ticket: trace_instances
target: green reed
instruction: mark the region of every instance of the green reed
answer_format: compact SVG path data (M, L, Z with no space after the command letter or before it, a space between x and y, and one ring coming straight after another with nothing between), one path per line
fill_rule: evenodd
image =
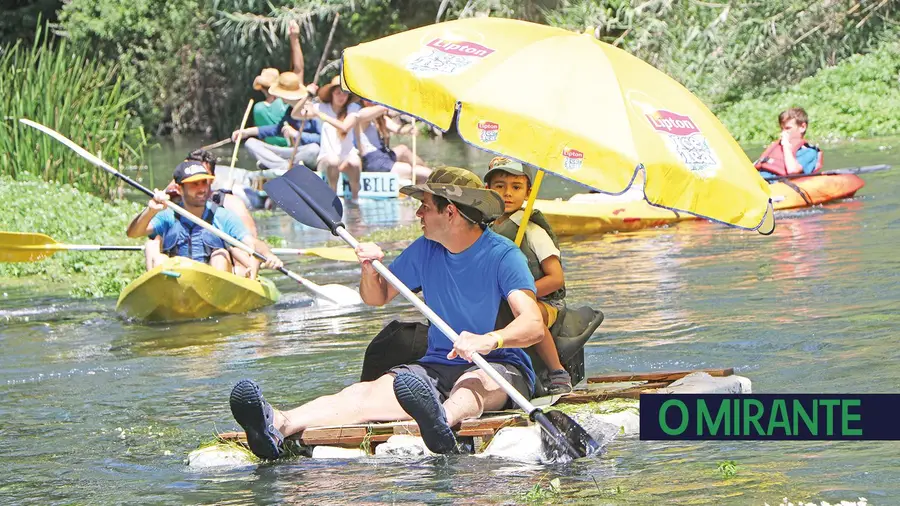
M40 179L70 184L82 190L108 197L121 196L121 183L101 169L95 167L49 136L18 122L18 118L28 118L58 131L114 167L133 165L141 160L147 140L140 125L127 109L137 95L127 93L115 66L107 66L91 59L88 51L76 51L62 38L55 37L39 25L33 46L27 47L19 43L0 49L0 132L0 175L8 175L15 179Z

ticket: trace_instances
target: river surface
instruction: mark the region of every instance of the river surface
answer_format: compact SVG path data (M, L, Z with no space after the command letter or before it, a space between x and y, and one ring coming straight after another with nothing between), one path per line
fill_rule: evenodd
M238 429L228 409L228 392L240 378L254 378L277 407L292 407L355 382L367 343L389 320L419 318L409 304L395 302L382 309L317 310L307 293L285 277L273 277L285 296L278 304L257 312L202 321L150 326L129 322L114 313L114 298L84 301L27 287L0 291L0 503L339 504L388 503L513 503L527 499L524 493L559 476L563 493L555 500L611 503L778 504L782 498L836 501L866 497L870 504L900 504L900 442L643 442L635 438L616 439L602 457L560 467L461 457L414 460L298 460L251 468L196 471L184 465L187 454L218 431ZM900 359L896 330L900 325L900 169L866 175L867 184L855 198L824 206L778 214L776 232L771 238L698 221L673 227L579 239L563 247L570 306L589 305L604 310L607 319L586 347L587 374L720 367L732 367L753 381L754 392L841 393L900 392ZM356 234L413 222L415 209L409 201L365 201L347 213L348 227ZM900 139L862 142L826 151L826 168L882 163L900 164ZM304 228L280 212L260 220L261 235L280 235L296 247L324 243L329 234ZM318 283L357 284L356 265L293 259L289 265ZM482 168L489 157L451 143L422 140L419 147L426 159ZM154 152L155 182L164 184L170 166L188 150L184 142ZM574 189L551 177L544 196L565 196ZM716 470L722 461L735 461L738 475L726 481Z

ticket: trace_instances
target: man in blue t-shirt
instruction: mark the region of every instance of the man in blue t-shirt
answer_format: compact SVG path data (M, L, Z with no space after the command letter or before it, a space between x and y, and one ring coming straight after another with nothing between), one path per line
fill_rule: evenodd
M459 450L451 427L466 418L478 417L485 411L503 409L510 401L505 391L484 372L470 362L478 352L523 396L530 399L534 385L534 373L529 357L522 348L533 345L543 337L543 320L535 299L535 285L524 255L511 241L485 228L484 223L502 214L505 205L498 193L484 188L479 177L464 169L448 167L433 171L424 185L402 187L400 191L423 202L417 212L424 234L399 255L388 268L411 290L421 289L426 304L461 336L455 344L434 326L429 328L427 353L415 363L398 366L374 381L354 384L334 395L322 397L289 411L275 411L264 399L256 382L244 379L233 388L230 402L233 415L246 432L250 449L263 459L281 456L283 437L300 432L309 427L415 419L427 448L436 453L452 453ZM381 307L399 294L373 267L371 261L383 259L383 251L371 242L356 248L362 267L360 294L367 304ZM506 299L516 319L500 330L494 330L502 301Z
M240 263L247 277L254 279L260 266L259 261L242 250L235 248L229 249L223 240L202 226L198 225L166 208L169 197L165 192L157 190L145 209L140 212L130 223L126 232L129 238L148 236L152 239L161 238L161 251L151 255L147 269L157 266L170 256L183 256L224 271L232 272L235 262ZM195 161L186 161L177 166L173 175L174 181L179 187L182 198L182 206L185 210L239 241L243 242L268 258L263 267L277 269L283 265L264 242L259 240L248 230L239 217L227 209L214 204L210 201L211 191L211 182L214 178L205 166Z

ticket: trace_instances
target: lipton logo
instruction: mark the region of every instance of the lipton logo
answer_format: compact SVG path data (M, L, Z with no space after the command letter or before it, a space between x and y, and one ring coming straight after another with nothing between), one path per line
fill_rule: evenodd
M671 134L683 136L701 132L690 117L665 110L658 110L653 114L647 114L645 115L653 128L658 131L666 132Z
M564 159L564 168L571 171L580 169L583 163L584 155L583 153L575 149L569 148L564 148L562 152Z
M488 121L480 121L477 125L481 142L486 143L494 142L498 139L499 131L499 125L496 123Z
M441 38L437 38L428 43L427 46L449 54L463 56L473 56L482 58L492 54L494 50L472 42L462 41L449 41Z

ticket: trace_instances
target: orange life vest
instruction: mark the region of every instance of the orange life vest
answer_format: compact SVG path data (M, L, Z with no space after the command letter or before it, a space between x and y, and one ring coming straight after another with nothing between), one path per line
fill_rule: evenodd
M769 172L778 176L787 176L788 174L785 163L783 150L779 140L770 144L754 164L758 171L765 172ZM804 141L803 143L793 148L794 156L803 147L811 148L816 150L818 154L816 166L812 173L818 172L823 167L823 152L819 148Z

